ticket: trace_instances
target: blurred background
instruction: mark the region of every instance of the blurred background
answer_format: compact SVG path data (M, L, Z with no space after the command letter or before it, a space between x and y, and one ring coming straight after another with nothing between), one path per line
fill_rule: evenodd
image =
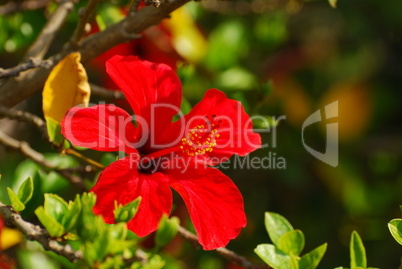
M140 39L119 45L91 62L86 68L91 82L113 90L117 86L106 76L104 62L114 54L137 55L148 60L166 63L176 69L183 82L185 99L183 105L184 113L200 100L207 89L218 88L234 99L240 100L250 115L260 115L273 125L275 117L286 116L276 127L276 139L271 131L262 135L270 147L253 152L252 156L262 157L271 155L271 162L284 160L285 167L272 164L268 169L223 169L233 179L244 196L248 224L239 237L227 247L258 262L258 257L252 252L257 244L270 242L263 223L265 210L283 214L297 228L304 231L306 238L306 252L325 242L329 245L319 268L330 268L349 265L349 242L351 231L358 230L366 247L369 267L396 268L400 265L401 250L388 231L387 224L391 219L400 217L402 181L402 140L401 131L402 93L399 86L402 81L402 1L339 0L335 9L327 1L275 0L250 0L228 1L208 0L189 3L172 14L172 18L145 31ZM24 10L14 9L10 3L23 1L0 1L0 65L4 68L17 65L30 45L34 40L57 4L51 1L24 1L42 3L42 5ZM27 174L32 173L38 178L39 192L55 192L69 199L75 193L63 178L43 172L19 154L2 149L0 155L0 171L2 175L0 199L5 199L5 187L25 179ZM318 160L307 152L302 143L302 125L309 115L333 102L338 100L339 114L337 119L312 125L305 129L306 143L312 148L325 152L326 123L339 123L339 166L333 167ZM166 252L182 262L172 262L172 268L235 268L213 253L194 250L190 244L178 238L171 243ZM44 141L33 127L2 119L0 128L15 137L29 141L33 147L66 166L77 165L77 161L67 156L61 157ZM125 17L128 0L102 1L93 20L90 34L101 30ZM60 31L48 54L55 54L70 37L77 21L77 12L72 12L67 22ZM40 95L27 99L21 108L41 115ZM186 210L181 201L177 198L175 213L181 217L186 226ZM89 151L84 153L98 160L107 159L109 155ZM21 261L31 256L22 248L17 254ZM58 269L60 263L48 257L41 257L53 266ZM263 121L254 121L255 128L265 128ZM44 201L39 200L30 202L33 209ZM86 1L80 1L75 8L86 5ZM114 102L128 109L122 100ZM93 96L92 103L101 99Z

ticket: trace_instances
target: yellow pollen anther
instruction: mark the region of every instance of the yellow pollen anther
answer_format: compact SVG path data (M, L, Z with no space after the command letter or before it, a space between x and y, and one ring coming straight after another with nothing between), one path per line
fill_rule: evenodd
M207 153L208 152L212 152L214 147L216 146L216 138L219 137L218 130L220 124L216 124L206 121L207 125L198 125L189 131L185 137L181 139L182 143L180 147L182 151L190 156L193 156Z

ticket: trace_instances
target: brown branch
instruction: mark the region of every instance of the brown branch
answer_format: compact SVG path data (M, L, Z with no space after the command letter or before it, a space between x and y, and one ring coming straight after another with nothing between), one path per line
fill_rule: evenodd
M27 62L21 63L18 65L14 67L7 69L0 68L0 78L11 77L16 77L22 72L31 69L42 67L47 68L51 66L50 62L45 60L41 60L36 58L29 58Z
M249 269L273 269L267 265L263 264L255 264L251 262L244 257L226 248L219 248L215 250L219 255L231 262L239 266ZM178 234L180 235L191 243L197 248L200 248L201 246L198 241L198 237L194 234L183 227L179 226L178 230Z
M43 133L47 136L46 125L45 121L41 118L35 115L28 112L8 108L0 105L0 116L4 116L10 119L12 119L16 120L33 124Z
M73 6L74 0L63 0L55 11L53 12L48 21L35 41L28 50L23 59L27 59L33 57L40 59L43 59L53 41L56 34L63 24L68 14L73 10L74 4Z
M99 1L100 0L90 0L88 4L85 8L79 10L79 18L77 26L70 40L69 44L73 49L77 49L78 47L79 42L84 34L85 34L85 29L88 22L92 13L97 5Z
M135 16L129 16L120 22L109 27L103 31L93 34L82 40L79 47L79 51L82 56L82 62L87 63L98 55L113 47L118 44L128 41L129 37L127 37L121 29L125 25L125 31L132 33L139 33L149 27L158 24L163 19L168 17L171 12L189 1L190 0L165 0L158 9L152 6L144 8L138 11ZM9 78L0 88L0 104L10 107L18 103L37 92L41 90L47 77L50 72L51 68L37 68L25 72L16 78ZM51 57L49 60L53 66L65 56L64 52Z
M10 1L6 4L0 6L0 15L6 15L21 11L38 9L46 7L50 1L51 0L37 0L35 1L24 1L22 2Z
M60 245L56 240L52 239L46 230L40 227L26 221L22 219L20 215L12 211L11 207L5 205L0 202L0 213L5 221L7 225L15 227L20 231L26 236L28 240L32 241L36 241L40 243L45 249L53 252L59 255L66 257L69 261L74 262L83 258L82 252L73 250L70 245Z
M16 228L24 234L28 240L32 241L36 241L42 245L45 250L51 251L66 258L71 262L75 262L83 259L83 253L80 251L74 251L70 245L60 245L57 241L50 237L47 231L39 226L33 224L22 219L22 217L18 214L13 211L11 206L7 206L0 202L0 212L5 222L8 226ZM146 253L140 249L137 249L133 258L131 259L123 260L127 266L136 261L140 261L142 264L146 264L148 261L148 257Z
M103 87L90 83L91 91L91 95L94 95L103 99L114 99L118 100L125 99L125 98L124 94L120 91L113 90L107 89Z
M58 173L67 179L75 186L82 191L86 190L85 186L82 179L71 172L67 169L62 169L58 168L48 161L46 159L43 154L39 152L32 149L28 143L24 141L19 141L11 137L0 131L0 144L4 144L3 145L19 151L27 157L31 159L38 164L43 167Z

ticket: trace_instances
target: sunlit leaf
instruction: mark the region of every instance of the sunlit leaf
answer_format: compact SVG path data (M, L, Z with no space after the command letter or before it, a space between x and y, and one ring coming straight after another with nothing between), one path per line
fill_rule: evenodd
M35 213L38 218L42 224L44 226L51 236L58 237L60 237L64 232L64 227L59 223L51 216L48 215L45 211L43 206L39 206L35 211Z
M391 233L391 234L398 243L402 245L402 219L393 219L395 220L391 220L388 224L388 227Z
M42 251L42 252L38 250L39 251L28 250L24 248L22 248L17 252L18 258L18 268L31 269L57 269L61 268L59 264Z
M277 247L285 253L290 255L294 255L296 256L300 254L304 247L305 241L303 233L301 230L293 230L288 232L281 237L280 238L278 242L278 246Z
M114 214L116 223L123 222L127 222L131 220L134 217L138 210L139 205L141 201L141 197L139 197L123 206L121 205L116 205L114 210Z
M279 214L271 212L265 212L265 226L271 240L277 247L279 243L279 239L285 234L293 230L293 228L286 218L285 218Z
M46 124L48 134L50 142L52 142L55 144L59 145L64 142L64 137L61 133L61 127L58 121L57 121L50 117L49 117L45 120L47 121Z
M177 217L173 217L169 219L165 214L161 219L158 230L156 231L155 242L157 247L162 247L166 245L176 236L178 229L180 221Z
M317 268L318 265L325 253L327 248L327 244L326 243L316 248L310 252L302 256L300 261L299 262L299 269L313 269Z
M101 32L109 26L118 22L124 18L124 15L121 8L117 7L117 6L110 3L105 2L100 6L98 14L96 17L96 21Z
M28 177L22 184L19 189L17 195L20 201L25 205L31 198L33 193L33 189L34 189L32 177Z
M7 192L10 200L10 202L12 206L15 211L21 211L25 209L25 207L24 203L22 203L16 194L9 188L7 188Z
M256 87L256 80L257 80L254 74L243 68L239 67L233 67L229 69L222 72L218 78L218 82L219 88L230 90L250 90Z
M367 265L366 254L365 248L361 239L359 235L356 231L353 231L351 237L350 246L350 250L351 268L361 267L366 269Z
M67 212L68 208L68 204L60 197L58 195L45 193L45 197L44 210L49 217L51 217L59 223L61 223L65 213Z
M281 251L275 248L275 246L271 244L261 244L257 246L257 247L254 251L262 260L270 266L275 269L297 269L298 267L297 261L296 257L293 257L284 253Z
M145 265L143 265L139 262L136 262L131 265L130 269L160 269L164 268L166 262L158 255L156 253L154 256L153 254Z

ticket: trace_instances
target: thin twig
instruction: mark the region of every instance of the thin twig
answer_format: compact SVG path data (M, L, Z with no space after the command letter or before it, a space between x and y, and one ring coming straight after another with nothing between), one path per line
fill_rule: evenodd
M39 152L32 149L28 143L24 141L19 141L11 137L0 131L0 143L6 146L19 151L27 157L31 159L38 164L43 167L49 169L58 173L69 180L70 182L80 190L84 191L86 189L82 179L71 172L67 169L61 169L55 166L51 162L47 161L43 154Z
M33 224L22 219L20 215L13 211L12 207L4 204L0 202L0 212L5 222L8 226L15 227L25 235L28 240L32 241L36 241L42 245L45 250L51 251L59 255L66 257L69 261L74 262L78 261L83 259L83 253L80 251L74 251L70 245L60 245L57 241L50 237L47 231L39 226ZM140 249L137 249L133 258L124 260L126 265L131 265L133 262L140 261L141 264L145 264L148 262L148 258L147 253Z
M22 72L30 69L37 68L41 67L48 68L51 66L51 62L39 59L33 58L29 58L27 62L21 63L18 65L14 67L8 69L4 69L0 67L0 78L11 77L18 77L18 75Z
M85 161L95 167L100 169L104 169L106 167L101 164L89 158L74 150L70 148L63 150L64 153L75 156Z
M47 137L46 126L46 125L45 121L41 118L35 115L28 112L14 109L11 109L0 105L0 116L4 116L8 118L33 124Z
M219 248L215 250L218 254L226 259L231 262L239 266L250 269L273 269L267 265L261 264L255 264L251 262L244 257L226 248ZM198 241L198 237L194 234L183 227L179 226L178 230L178 234L180 235L194 245L195 247L200 248L201 246Z
M27 62L20 63L20 64L14 67L7 69L0 68L0 78L11 77L16 77L22 72L27 70L41 67L45 68L49 68L51 66L51 62L48 61L35 58L29 58Z
M21 11L38 9L46 7L50 1L51 0L37 0L35 1L22 1L24 2L11 1L1 6L0 7L0 15L6 15Z
M74 4L74 0L63 0L58 7L52 14L44 27L39 35L35 41L28 50L24 57L24 61L25 60L31 57L34 57L39 59L43 59L53 41L56 34L63 24L69 13L73 10Z
M90 0L87 6L86 7L79 10L79 18L77 26L70 40L69 44L74 50L78 48L79 41L80 41L82 37L85 33L85 29L88 22L92 13L97 5L99 1L100 0Z
M53 252L59 255L66 257L69 261L74 262L83 258L82 252L73 250L70 245L60 245L58 242L51 238L46 230L40 227L26 221L22 219L20 215L12 211L11 207L5 205L0 202L0 213L7 224L8 225L16 227L19 230L26 236L28 240L35 241L39 242L45 249Z
M124 94L120 91L113 90L107 89L103 87L90 83L91 90L91 94L95 95L103 99L114 99L118 100L125 99L125 98Z

